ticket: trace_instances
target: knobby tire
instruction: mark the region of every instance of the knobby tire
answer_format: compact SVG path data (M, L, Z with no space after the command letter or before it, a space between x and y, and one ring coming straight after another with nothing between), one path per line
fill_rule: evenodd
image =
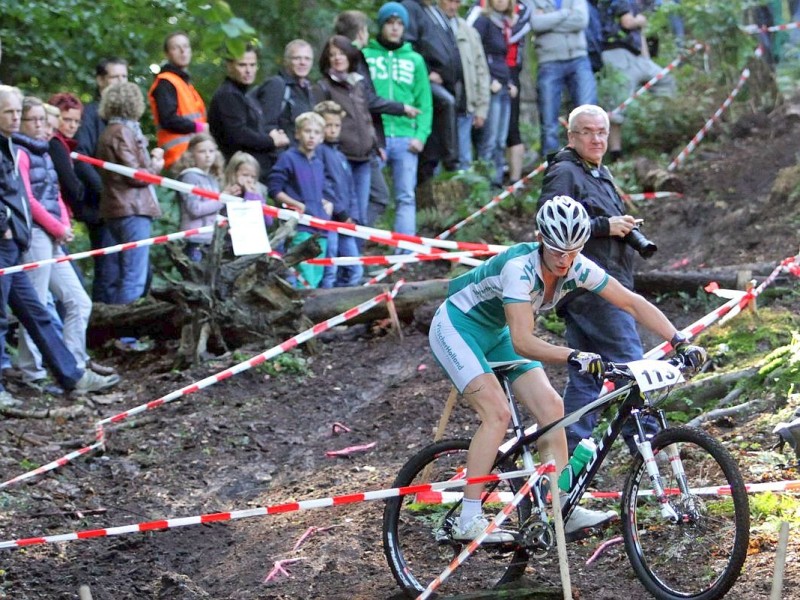
M662 517L656 497L637 493L651 491L651 484L642 457L638 455L626 482L622 499L622 528L626 552L637 577L652 595L659 600L713 600L723 597L736 581L743 567L749 543L749 502L744 482L735 461L722 444L702 430L689 427L675 427L660 432L651 441L670 504L685 519L675 525ZM681 498L676 478L663 450L671 444L677 444L690 489L729 486L731 492L720 494L690 494L688 498Z
M411 597L416 597L462 550L466 543L458 543L441 535L446 520L456 518L460 511L461 488L456 488L457 499L448 504L437 504L435 497L409 495L388 500L385 506L383 524L383 540L384 552L394 577L402 589ZM442 588L449 595L489 589L519 579L525 571L528 560L528 552L517 546L510 548L485 545L480 547L447 579ZM453 439L436 442L422 449L405 464L394 482L393 487L399 487L444 481L464 476L470 440ZM530 514L530 502L526 497L503 524L502 529L517 530ZM514 479L500 482L493 491L513 495L525 481ZM491 502L484 505L484 514L490 519L503 507L493 495ZM516 470L513 464L506 464L495 468L493 472Z

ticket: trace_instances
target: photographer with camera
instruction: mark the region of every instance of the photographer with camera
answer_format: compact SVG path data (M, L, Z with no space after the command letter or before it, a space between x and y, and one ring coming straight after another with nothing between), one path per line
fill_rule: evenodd
M636 252L647 259L658 249L638 228L641 221L625 213L625 207L609 170L601 164L608 147L609 117L603 108L592 105L581 105L569 114L568 145L552 157L545 172L539 206L555 196L566 195L578 200L586 209L591 219L591 236L582 253L599 265L628 289L634 290L633 265ZM578 288L563 298L557 306L557 314L566 320L566 345L602 355L604 359L617 362L626 362L643 358L643 350L634 319L627 313L594 294L587 294ZM596 399L601 390L601 381L571 370L564 394L564 405L567 415ZM590 437L599 416L590 413L566 430L570 454L582 439ZM632 454L637 451L633 437L636 432L631 428L622 432ZM652 422L645 422L645 434L653 433L655 429Z

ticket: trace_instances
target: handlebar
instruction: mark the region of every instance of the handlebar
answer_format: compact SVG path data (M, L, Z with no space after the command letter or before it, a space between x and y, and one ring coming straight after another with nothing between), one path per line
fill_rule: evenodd
M606 361L604 369L603 378L612 382L629 381L633 381L634 377L629 368L627 363L617 363L610 361ZM666 362L678 368L683 373L692 373L696 370L687 363L683 356L677 354L665 360Z

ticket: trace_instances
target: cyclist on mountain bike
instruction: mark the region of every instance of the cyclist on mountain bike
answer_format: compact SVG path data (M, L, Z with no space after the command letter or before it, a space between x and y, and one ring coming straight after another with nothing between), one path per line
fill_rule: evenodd
M478 412L481 424L471 441L467 461L467 476L476 477L488 474L508 428L510 414L505 395L488 362L527 359L531 361L515 368L509 376L514 394L527 406L539 424L547 424L564 416L562 399L551 385L541 363L566 363L580 372L600 376L605 368L601 355L551 344L534 335L536 311L553 307L563 295L579 287L598 294L606 300L630 313L637 321L666 340L694 366L699 367L705 360L705 349L689 344L659 309L639 295L628 290L596 264L579 253L591 234L590 220L583 206L568 196L556 196L543 204L536 217L538 229L537 242L517 244L450 282L448 296L433 317L429 337L433 353L456 387ZM466 486L460 517L454 529L454 538L462 540L472 540L489 525L481 507L482 484ZM577 506L565 526L567 534L603 524L617 517L615 511L594 511ZM568 455L564 429L558 429L540 438L540 456L550 454L555 458L557 474L566 466ZM514 541L509 533L498 530L488 536L484 543L501 543Z

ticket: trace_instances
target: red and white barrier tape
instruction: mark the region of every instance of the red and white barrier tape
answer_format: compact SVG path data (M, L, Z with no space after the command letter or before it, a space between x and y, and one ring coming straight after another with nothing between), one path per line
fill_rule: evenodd
M621 198L626 201L635 201L655 199L680 198L684 197L683 193L667 191L660 191L656 192L649 192L626 194L621 194Z
M116 245L104 248L97 249L24 264L16 265L0 269L0 276L25 271L33 270L48 265L78 260L95 256L112 254L136 248L167 243L177 240L205 233L213 232L215 225L210 225L201 228L197 228L141 240Z
M319 323L263 353L223 371L170 393L158 399L100 421L96 425L96 443L68 454L48 464L15 477L0 484L0 489L55 469L65 465L78 457L102 447L105 439L104 425L120 422L136 414L153 409L198 391L260 364L318 335L324 331L364 313L381 302L392 300L403 283L402 279L392 289L323 322Z
M745 486L748 493L774 492L800 493L800 480L790 480L777 482L753 483ZM442 491L430 491L418 493L414 499L421 504L448 504L460 501L462 497L462 492ZM721 496L730 495L730 486L707 486L709 487L693 488L692 492L697 495L710 496ZM597 491L593 492L587 491L580 498L585 499L595 499L599 500L620 498L623 494L619 491L607 492ZM512 492L497 492L492 501L502 503L510 502L513 497ZM677 495L681 493L678 488L669 488L664 490L667 495ZM638 496L651 496L655 493L651 490L642 490L638 492Z
M695 337L702 331L718 320L724 322L736 315L753 300L783 272L792 272L796 269L796 275L800 278L799 256L784 258L759 286L749 291L728 291L725 295L732 294L733 296L729 301L680 331L689 339ZM645 353L643 358L656 360L666 356L672 349L670 342L664 342ZM614 384L604 379L601 395L605 395L614 390ZM718 289L717 284L709 284L705 290L710 293L715 293Z
M0 542L0 549L11 549L43 544L111 536L138 532L164 530L190 525L235 520L245 518L287 513L320 508L325 508L369 501L380 500L418 493L429 490L443 490L467 485L494 482L507 479L531 476L531 471L522 470L465 479L384 489L375 491L342 495L318 499L306 500L237 511L214 513L174 519L166 519L110 528L87 530L51 536L24 538ZM537 476L537 472L533 472L533 476Z
M446 240L451 235L496 206L503 200L518 190L526 186L530 181L534 177L539 173L544 171L547 166L546 160L530 173L508 187L498 195L494 197L485 205L461 221L451 227L434 238L436 240ZM401 269L403 265L399 264L387 269L376 275L364 284L366 286L374 285Z
M430 253L430 248L421 244L407 241L407 237L417 237L355 225L325 220L287 209L281 209L268 205L263 207L264 214L283 220L296 219L299 224L327 231L336 231L343 234L399 247L412 252ZM73 152L72 158L121 175L178 191L225 202L241 202L241 198L225 193L214 192L163 176L157 175ZM481 262L470 258L454 259L475 266ZM478 249L465 247L464 250Z
M545 472L555 472L555 464L551 462L540 466L529 478L526 482L511 499L507 505L496 515L483 532L470 542L450 563L426 588L417 598L417 600L424 600L430 597L452 573L468 559L486 538L490 534L498 529L516 507L528 494L531 488Z
M750 72L749 68L744 68L736 85L723 103L707 121L687 145L673 160L667 167L667 171L674 171L687 158L690 153L694 151L706 134L729 106L738 94L750 76ZM755 57L759 57L764 53L760 45L755 52Z
M706 46L700 43L695 43L692 47L687 50L685 54L679 56L662 69L652 78L643 85L618 106L609 113L609 118L621 113L640 96L642 95L655 85L671 71L677 67L683 60Z
M160 398L102 420L97 423L99 441L103 439L102 429L104 425L121 422L134 415L157 408L165 404L220 382L234 375L259 365L303 343L329 329L368 311L382 302L393 299L404 282L400 280L392 290L383 293L327 320L319 323L274 347L264 352L225 370L182 388Z
M425 261L448 260L452 260L463 257L469 257L493 255L497 252L487 251L470 251L468 252L447 252L436 254L412 254L396 255L374 256L350 257L334 257L309 259L303 262L308 264L325 266L374 265L406 264Z
M88 454L104 446L100 440L91 445L81 448L51 462L28 472L22 474L4 482L0 483L0 490L11 485L34 477L41 474L54 470L67 464L78 457Z
M783 31L800 28L800 22L793 22L789 23L766 27L753 24L744 26L740 26L740 29L746 33L751 34L755 34L763 32L774 32Z

